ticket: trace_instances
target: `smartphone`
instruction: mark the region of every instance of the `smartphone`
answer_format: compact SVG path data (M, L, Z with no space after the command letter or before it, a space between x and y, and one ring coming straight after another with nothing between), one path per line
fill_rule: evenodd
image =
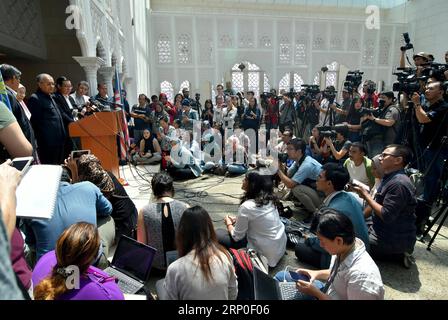
M308 282L310 281L310 277L306 275L291 271L289 271L291 278L295 281L299 281L299 280L303 281Z
M78 150L76 151L72 151L71 154L71 159L76 160L77 160L83 155L87 155L91 154L91 151L89 150Z
M31 164L33 163L34 159L33 157L24 157L22 158L16 158L12 160L12 166L19 171L21 171L22 175L24 175L28 169Z

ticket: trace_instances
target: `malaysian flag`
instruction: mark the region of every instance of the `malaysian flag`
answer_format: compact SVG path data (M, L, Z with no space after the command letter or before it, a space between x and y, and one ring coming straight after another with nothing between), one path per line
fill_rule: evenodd
M130 144L129 132L126 118L126 114L124 106L124 102L122 98L122 89L117 67L115 69L115 77L114 100L115 103L121 105L120 126L121 124L120 139L120 159L124 161L128 160L128 151Z

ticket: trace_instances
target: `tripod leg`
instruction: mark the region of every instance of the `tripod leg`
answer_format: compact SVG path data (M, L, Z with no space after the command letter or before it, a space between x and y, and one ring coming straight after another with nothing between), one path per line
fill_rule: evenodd
M430 241L427 247L427 250L430 251L431 251L431 248L432 244L435 240L435 239L440 231L446 220L448 216L448 207L446 204L445 206L441 212L444 212L444 214L443 218L440 223L438 227Z

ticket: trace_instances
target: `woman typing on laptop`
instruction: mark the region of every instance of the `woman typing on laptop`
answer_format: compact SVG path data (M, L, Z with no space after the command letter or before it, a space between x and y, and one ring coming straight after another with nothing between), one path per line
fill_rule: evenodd
M124 296L115 282L115 279L99 269L93 266L99 259L101 255L100 244L100 238L96 227L87 223L77 223L68 228L59 238L56 245L56 250L48 253L39 260L34 270L32 280L35 285L34 292L34 296L35 300L124 300Z

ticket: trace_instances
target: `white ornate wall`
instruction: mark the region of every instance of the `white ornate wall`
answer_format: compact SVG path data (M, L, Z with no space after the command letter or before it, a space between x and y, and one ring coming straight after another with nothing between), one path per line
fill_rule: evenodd
M96 82L105 82L108 86L109 95L112 93L112 79L117 66L121 79L128 92L129 101L132 103L136 102L138 92L150 92L149 70L148 59L149 54L148 45L149 0L130 0L124 1L102 0L70 0L71 5L79 6L82 20L81 27L76 33L81 46L82 56L73 58L84 68L87 80L96 89Z
M365 72L365 78L384 82L390 87L394 80L392 69L398 63L401 34L407 28L402 22L381 20L381 30L368 30L365 25L367 17L364 7L346 9L342 8L313 8L297 5L252 3L232 1L210 1L206 3L198 0L183 2L168 0L153 0L151 22L152 48L151 64L155 71L150 75L154 88L160 89L160 83L167 81L173 85L175 93L179 91L181 82L191 80L193 90L199 91L208 80L214 85L230 80L231 69L236 64L245 61L255 64L265 73L271 86L278 88L281 80L289 73L291 85L296 77L296 82L312 83L322 67L335 62L350 69L360 69ZM259 90L265 89L262 82Z

